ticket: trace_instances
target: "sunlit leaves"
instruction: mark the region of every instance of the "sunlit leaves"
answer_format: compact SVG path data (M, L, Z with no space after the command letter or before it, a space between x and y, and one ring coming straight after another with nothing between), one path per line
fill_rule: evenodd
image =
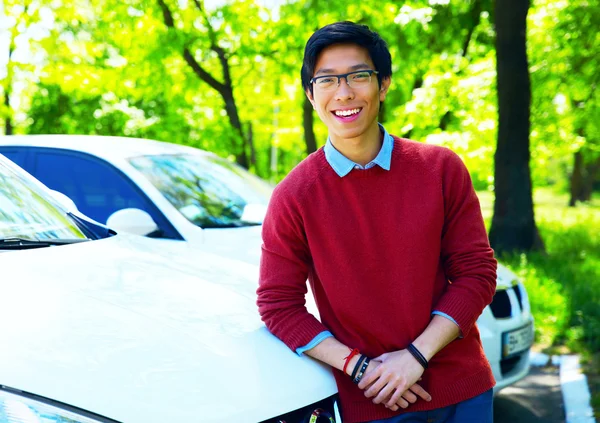
M87 133L114 130L115 135L145 136L203 147L226 157L234 153L230 140L236 137L226 116L222 97L193 73L181 54L187 46L197 61L221 84L225 80L215 44L226 52L234 94L244 131L253 135L257 159L255 171L269 178L272 147L276 146L279 154L277 177L281 177L305 156L302 122L303 95L299 77L304 45L313 30L328 23L346 19L370 25L388 41L393 59L393 85L386 100L384 123L392 133L453 148L464 158L479 188L493 187L492 174L497 122L492 0L473 0L462 2L414 0L404 2L365 0L360 2L312 0L280 2L273 9L251 0L215 2L164 0L173 12L174 28L167 29L158 0L103 0L70 2L36 0L25 25L34 26L44 22L45 27L28 40L28 49L41 55L37 62L18 61L18 78L29 81L19 93L19 110L23 125L28 125L27 114L55 116L59 103L70 107L56 118L59 128L37 122L29 131L50 130ZM597 151L600 138L597 87L600 18L598 4L581 0L535 1L528 17L528 44L532 83L532 167L535 184L566 182L573 152L584 148L588 157ZM317 120L315 127L318 145L325 143L327 129ZM41 90L60 86L60 93L43 95ZM7 71L0 66L0 79ZM16 8L18 3L4 2Z

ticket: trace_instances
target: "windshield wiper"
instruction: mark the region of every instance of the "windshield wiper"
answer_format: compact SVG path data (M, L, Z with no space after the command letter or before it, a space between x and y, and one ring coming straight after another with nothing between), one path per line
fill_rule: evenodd
M204 229L230 228L237 228L253 226L259 226L263 223L253 222L248 222L236 221L238 222L218 223L212 223L200 224L198 225Z
M94 239L102 239L107 238L111 236L116 235L116 232L106 227L101 225L84 219L78 216L70 212L66 214L75 222L79 228L87 238Z
M88 239L58 239L40 240L36 240L15 237L0 239L0 250L15 250L39 248L49 247L54 246L65 245L75 243L88 241Z

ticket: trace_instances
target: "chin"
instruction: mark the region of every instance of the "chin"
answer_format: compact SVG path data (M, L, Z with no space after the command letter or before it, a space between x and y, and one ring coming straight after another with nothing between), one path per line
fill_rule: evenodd
M333 132L334 136L338 138L345 139L352 139L357 138L361 136L366 132L366 128L343 128L345 129L334 131Z

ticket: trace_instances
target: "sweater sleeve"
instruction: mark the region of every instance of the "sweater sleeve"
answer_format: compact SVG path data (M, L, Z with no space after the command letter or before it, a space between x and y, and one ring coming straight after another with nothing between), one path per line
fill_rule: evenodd
M307 277L311 264L311 260L301 216L296 203L298 200L288 192L283 181L275 190L271 199L263 225L262 232L263 241L259 277L259 286L257 290L257 306L262 319L269 331L284 342L293 351L307 345L322 332L326 332L327 328L308 312L305 306L305 296L307 292Z
M447 154L444 165L443 181L444 211L445 216L441 244L441 258L449 285L433 309L453 317L458 324L464 337L468 335L471 328L485 307L492 301L496 285L496 262L493 251L490 247L478 199L476 195L467 169L459 157L447 149Z

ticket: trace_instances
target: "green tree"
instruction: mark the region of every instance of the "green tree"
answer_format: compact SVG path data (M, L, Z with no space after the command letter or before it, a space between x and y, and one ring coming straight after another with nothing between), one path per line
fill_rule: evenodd
M499 122L498 141L495 157L495 193L494 212L490 233L490 242L495 250L500 253L518 250L524 251L544 248L534 218L529 147L531 91L526 48L526 20L529 7L529 1L510 0L509 2L497 2L495 10L497 72Z
M40 3L31 1L25 3L21 2L7 1L0 6L0 18L7 24L5 36L8 42L8 49L6 59L6 66L4 74L0 80L0 84L3 92L3 100L0 106L0 116L3 116L4 130L5 135L10 135L14 133L15 122L13 120L15 113L11 104L11 100L13 93L13 88L16 81L16 71L27 72L31 70L31 64L24 61L15 59L15 52L17 49L17 37L21 37L22 41L26 40L26 32L31 26L39 20ZM23 48L27 48L34 49L34 45L25 42Z
M302 90L299 75L304 44L314 30L328 23L346 19L370 25L388 41L394 62L393 85L379 116L391 133L421 141L448 146L460 154L470 170L476 189L503 189L492 173L498 134L494 13L491 0L456 2L417 0L403 2L366 0L362 2L297 0L266 9L249 0L233 0L208 9L201 1L142 0L78 2L77 6L48 0L31 0L36 7L53 13L53 29L34 44L43 48L43 59L29 69L22 63L13 66L13 75L25 89L14 94L16 125L29 125L28 132L55 131L148 137L200 147L248 165L253 172L276 181L326 140L327 130L315 116ZM558 2L537 0L527 18L532 97L530 143L531 179L535 185L556 185L567 191L571 177L580 176L588 194L598 150L596 76L598 43L591 28L597 26L598 5L580 0Z
M536 182L543 184L557 184L571 192L570 204L589 200L600 163L600 145L598 123L600 119L597 90L600 43L595 29L600 23L600 7L597 2L574 0L559 2L541 0L536 2L529 20L529 47L533 92L532 117L532 157Z

